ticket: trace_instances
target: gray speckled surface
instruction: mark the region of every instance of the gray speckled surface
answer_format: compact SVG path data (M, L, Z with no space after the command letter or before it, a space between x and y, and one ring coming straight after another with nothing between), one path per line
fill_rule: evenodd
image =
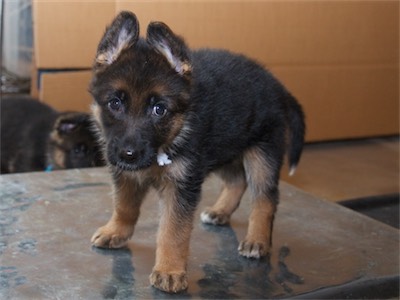
M286 184L281 183L281 200L274 229L272 257L260 261L243 258L237 254L238 243L244 237L247 225L248 198L246 193L239 209L232 217L231 226L217 227L202 225L198 217L202 209L210 204L217 198L220 188L219 180L211 176L203 186L203 200L199 207L192 237L188 271L189 279L189 291L179 295L169 295L150 288L148 278L154 263L155 244L158 221L158 204L154 193L150 193L144 204L134 235L127 248L119 250L104 250L92 248L90 238L94 231L109 219L112 209L110 178L106 168L9 175L0 175L0 299L107 299L192 298L283 298L304 294L327 287L338 286L359 280L398 275L399 271L398 249L400 233L395 229L332 203L317 199Z

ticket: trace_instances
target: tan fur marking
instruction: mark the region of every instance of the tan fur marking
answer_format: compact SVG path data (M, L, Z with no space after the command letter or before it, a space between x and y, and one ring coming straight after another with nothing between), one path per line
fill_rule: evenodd
M101 126L102 125L101 118L101 110L100 106L96 103L94 103L91 105L91 109L93 118L97 124Z
M175 56L172 52L170 47L166 44L162 42L154 44L154 45L159 52L165 57L171 66L171 67L175 69L175 71L181 75L186 75L191 72L191 66L189 62L187 61L181 61L180 58Z
M170 292L175 292L186 289L188 284L186 274L187 259L189 251L190 234L192 230L192 217L186 216L182 218L181 208L176 197L176 189L173 183L167 183L162 193L162 209L157 240L156 260L153 272L150 276L151 283L162 290Z
M248 231L246 239L248 240L269 242L271 233L271 229L274 215L276 210L276 206L270 200L263 197L261 197L253 202L251 214L250 214Z
M276 210L276 205L271 201L265 197L261 196L253 202L251 214L250 214L248 230L245 240L241 242L238 249L240 254L247 257L259 258L268 254L271 244L272 231L272 227L274 219L274 215Z
M189 125L184 122L183 123L181 129L180 128L179 132L171 142L171 144L177 145L178 146L187 141L190 137L191 129Z
M119 248L125 245L128 240L133 234L134 229L140 213L140 207L143 199L148 189L146 186L139 186L133 178L121 174L115 183L114 190L114 211L112 217L105 226L99 228L93 236L91 241L96 247Z
M127 171L123 173L125 177L126 176L129 177L136 181L140 186L149 186L152 184L156 187L158 187L161 182L164 169L155 164L154 164L149 167L148 168L136 171L135 172Z
M187 61L183 62L182 66L182 70L183 74L189 73L193 70L192 69L191 65L187 62L185 62Z
M166 169L169 177L180 180L181 179L185 179L187 175L187 171L190 164L190 161L187 160L183 158L178 158L180 159L176 159L171 163L173 164L168 165Z
M272 184L272 178L271 167L269 163L265 158L264 153L257 147L253 147L245 152L244 155L243 162L248 183L252 193L254 197L258 196L264 191L265 193L265 187Z
M56 169L64 169L65 167L65 152L56 146L54 147L53 158L56 165L52 167L54 167Z
M93 131L96 133L96 137L100 144L104 146L105 148L105 143L104 136L100 133L104 131L103 125L101 119L101 108L97 103L93 103L91 106L91 110L92 114L91 113L92 127ZM104 154L105 153L106 153L105 149L102 149Z
M139 215L139 209L145 193L148 187L139 186L137 182L128 177L121 175L116 181L114 187L114 191L115 195L114 199L114 206L115 210L118 215L118 220L121 222L131 224L135 224Z
M213 207L213 210L221 211L229 215L236 209L239 203L241 198L245 191L247 186L245 182L240 182L242 183L234 184L224 184L224 187L217 201Z
M119 78L115 78L111 83L113 89L117 90L128 91L129 87L127 83L124 79Z
M236 183L225 183L222 191L217 201L211 208L207 208L201 215L202 223L209 223L217 225L223 225L229 222L230 218L232 214L237 208L244 193L246 189L247 185L244 181L241 181Z
M126 28L122 28L119 33L118 39L116 45L112 47L106 51L97 55L96 60L97 63L103 65L109 65L116 61L120 55L122 51L130 47L131 45L132 35L137 33L133 32L129 32Z
M56 129L58 125L58 123L57 121L50 135L50 139L54 142L55 145L61 145L63 144L63 140L61 136L58 133L57 129Z
M190 220L183 220L178 218L176 211L178 209L175 196L174 191L167 187L164 195L170 199L162 199L165 201L159 226L159 231L157 241L158 244L157 249L157 255L155 269L164 272L178 272L185 271L186 267L186 260L189 248L189 240L192 227Z
M184 123L184 119L183 115L177 115L175 116L169 131L167 139L167 143L168 145L172 144L173 140L177 137L183 127Z
M252 195L252 210L250 215L247 235L244 241L241 242L238 249L240 254L247 257L259 258L263 256L267 255L270 247L272 227L276 208L275 199L269 199L268 196L269 190L273 184L273 175L271 166L265 157L265 154L257 146L245 151L243 160L246 176Z
M99 54L96 58L96 62L100 64L106 64L107 62L107 57L105 53L103 53Z

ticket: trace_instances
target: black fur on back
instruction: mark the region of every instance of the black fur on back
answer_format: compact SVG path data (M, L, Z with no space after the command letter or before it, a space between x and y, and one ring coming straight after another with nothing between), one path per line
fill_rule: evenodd
M288 133L289 158L290 168L295 167L299 161L304 140L305 123L302 109L295 99L271 73L254 61L243 56L224 50L202 49L193 52L191 57L192 69L192 84L190 115L192 127L200 138L190 142L191 147L198 149L204 149L203 157L207 155L210 162L210 168L214 168L213 164L219 165L232 160L239 153L257 143L261 136L271 144L276 144L273 132L279 131L284 135ZM202 145L195 145L196 141Z

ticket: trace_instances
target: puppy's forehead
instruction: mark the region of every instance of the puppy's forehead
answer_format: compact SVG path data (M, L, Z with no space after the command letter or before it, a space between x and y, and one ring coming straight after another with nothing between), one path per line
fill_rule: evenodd
M123 91L128 93L132 96L139 97L143 96L156 95L165 95L170 93L170 89L166 82L161 82L148 77L141 77L137 78L132 76L132 74L128 74L128 76L122 76L111 81L110 83L112 90L117 91Z
M98 103L104 103L114 96L116 92L121 91L126 93L132 101L141 101L145 106L145 100L152 96L164 96L168 98L172 98L181 97L184 92L186 96L187 83L170 65L166 59L151 46L144 41L141 41L130 48L123 51L119 56L117 60L100 72L97 72L92 82L91 91Z
M163 84L163 80L160 80L169 73L171 69L162 57L152 49L139 47L130 49L121 55L119 60L114 65L110 66L110 72L111 84L113 88L123 90L128 88L133 89L138 92L142 90L146 91L151 88L161 89L166 88L166 84Z

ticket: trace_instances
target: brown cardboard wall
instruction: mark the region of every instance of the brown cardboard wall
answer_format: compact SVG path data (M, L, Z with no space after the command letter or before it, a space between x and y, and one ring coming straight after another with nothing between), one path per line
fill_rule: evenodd
M62 111L73 110L90 112L90 105L92 101L91 96L88 91L88 87L91 76L91 71L70 71L68 72L58 72L41 74L41 87L39 90L39 96L40 100L49 104L56 109Z
M307 115L307 141L314 141L365 137L399 133L399 3L395 1L246 1L215 0L211 1L133 1L69 2L59 1L53 2L34 0L35 59L39 68L90 68L99 39L115 14L122 10L130 10L136 13L140 21L142 36L151 20L164 21L177 33L183 36L191 47L219 47L246 54L270 68L276 75L301 102ZM46 74L47 79L42 80L40 95L57 104L71 109L83 107L67 97L87 99L87 83L89 79L70 73L66 79L59 74ZM62 86L71 85L70 91L64 92ZM63 100L62 104L52 97Z
M315 141L358 138L397 134L399 130L399 112L398 89L399 75L397 67L385 68L379 66L371 67L356 66L336 67L325 67L277 67L272 70L278 78L282 79L302 104L306 114L308 131L307 136L307 141Z
M124 1L116 0L116 10L131 10L138 16L143 35L150 21L164 21L175 31L182 34L191 47L221 47L244 53L260 60L269 66L280 65L307 64L307 65L384 63L389 64L399 63L398 52L398 3L390 1L312 1L169 1Z
M73 1L55 0L49 1L33 0L33 6L34 38L34 52L36 63L36 67L40 69L65 69L88 68L92 66L93 60L98 42L104 32L106 24L115 16L115 3L111 1Z

